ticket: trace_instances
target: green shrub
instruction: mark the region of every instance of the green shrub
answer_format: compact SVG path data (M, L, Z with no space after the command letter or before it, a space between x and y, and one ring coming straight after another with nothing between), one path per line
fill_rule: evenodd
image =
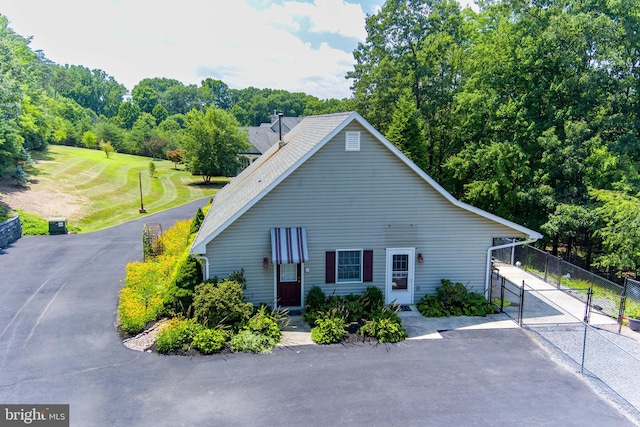
M237 352L266 353L270 352L277 344L275 340L265 335L258 334L247 330L244 330L233 336L230 342L230 347L232 351Z
M403 340L408 336L404 328L402 327L401 322L385 317L378 317L368 321L360 328L360 332L364 335L372 337L381 342L386 342L395 343Z
M458 282L454 284L451 280L441 279L442 286L437 289L437 297L430 296L426 296L421 299L417 306L418 310L426 317L437 317L453 315L456 316L466 315L471 316L484 316L495 312L494 308L488 300L481 294L474 292L470 292L463 284Z
M345 329L346 325L345 319L337 312L333 312L323 317L321 317L316 320L316 326L311 329L311 339L318 344L329 344L341 342L346 333Z
M268 308L261 306L258 310L248 321L246 326L242 329L255 333L267 336L272 339L277 343L280 342L282 333L276 320L272 318Z
M306 299L305 311L318 310L322 308L325 303L327 298L323 290L318 286L312 286L307 294Z
M165 305L175 312L184 314L186 315L193 302L193 298L195 287L203 280L201 267L199 261L185 252L184 256L180 257L172 274L171 281L166 291L164 298Z
M191 223L190 230L190 234L194 234L198 232L202 223L204 220L205 216L201 208L198 208L198 209Z
M446 308L444 304L436 297L432 295L426 295L418 302L417 307L421 314L426 317L441 317L448 316L449 312Z
M28 213L21 210L15 210L19 213L22 226L22 235L46 235L49 233L48 226L48 221L41 217L35 214Z
M182 348L183 350L187 350L195 336L204 328L191 319L187 319L173 318L166 325L161 328L156 339L156 345L159 352L165 353Z
M380 308L384 306L384 295L381 289L375 286L368 286L361 298L363 308L366 313L371 313Z
M202 329L193 336L192 346L203 354L210 354L218 352L224 348L226 340L226 334L222 330L216 329Z
M194 311L194 315L197 321L209 327L214 327L220 325L228 325L236 328L242 323L249 319L253 312L253 305L249 302L245 302L242 287L239 283L226 279L216 284L208 283L200 284L196 288L193 305Z

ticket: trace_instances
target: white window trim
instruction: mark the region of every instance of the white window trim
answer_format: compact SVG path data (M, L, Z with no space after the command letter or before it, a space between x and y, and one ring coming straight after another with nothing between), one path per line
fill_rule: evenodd
M360 151L360 131L345 131L345 151Z
M363 267L364 261L364 256L363 258L364 249L358 249L355 248L351 249L335 249L335 276L336 284L356 284L363 283L364 265ZM338 272L339 268L339 262L338 264L339 256L340 252L360 252L360 280L340 280Z

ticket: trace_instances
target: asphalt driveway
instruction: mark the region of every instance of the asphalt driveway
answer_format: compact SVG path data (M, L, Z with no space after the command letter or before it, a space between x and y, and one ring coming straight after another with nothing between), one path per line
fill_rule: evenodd
M576 374L551 361L546 353L520 329L456 331L442 333L444 339L407 341L397 345L311 346L280 348L269 355L236 354L223 357L166 357L129 350L122 346L114 329L118 292L126 263L141 258L141 232L144 222L160 222L166 230L175 220L192 217L201 201L99 232L82 235L24 237L0 252L0 403L70 403L71 426L285 425L443 425L597 425L618 426L634 425L623 414L595 392Z

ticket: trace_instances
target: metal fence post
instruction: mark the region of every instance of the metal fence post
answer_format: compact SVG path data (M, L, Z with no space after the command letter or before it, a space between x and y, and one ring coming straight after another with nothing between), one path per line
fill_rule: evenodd
M585 307L584 322L588 324L590 321L590 311L592 300L593 295L593 291L591 287L590 287L588 292L587 293L587 297Z
M624 281L624 285L620 301L618 316L618 334L620 334L622 325L625 307L626 298L628 287L628 277L625 277Z
M506 280L503 276L501 282L501 287L500 299L501 301L500 306L500 310L501 314L503 312L504 302L504 296L505 280Z
M525 285L525 281L523 280L521 289L520 294L519 318L519 326L522 327L523 325L523 311L524 301Z
M547 284L547 276L549 260L549 253L547 252L545 252L545 257L544 276L544 280Z

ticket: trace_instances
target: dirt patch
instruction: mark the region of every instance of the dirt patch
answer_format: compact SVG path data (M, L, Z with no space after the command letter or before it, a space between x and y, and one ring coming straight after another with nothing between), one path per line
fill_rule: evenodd
M0 182L0 202L8 206L12 209L17 209L36 214L46 219L52 217L67 217L69 221L75 221L83 216L83 206L87 204L87 199L65 193L52 187L47 180L43 180L38 178L34 178L32 183L27 187L16 186L10 177L4 177Z

